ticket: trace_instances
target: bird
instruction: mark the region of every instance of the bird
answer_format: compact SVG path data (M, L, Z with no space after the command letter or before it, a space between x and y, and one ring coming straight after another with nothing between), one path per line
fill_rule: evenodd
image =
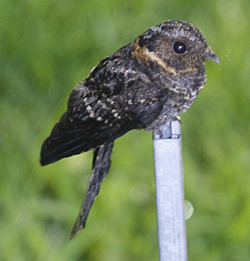
M84 227L92 204L99 191L102 180L106 177L110 167L112 150L115 140L131 130L136 129L145 129L151 131L157 130L162 125L175 119L178 115L187 111L199 93L203 88L206 82L205 62L209 59L219 64L219 60L216 54L209 45L199 29L187 21L168 20L150 28L130 43L121 48L112 55L103 59L91 71L88 77L77 85L71 92L68 100L67 109L53 128L51 133L42 145L40 160L42 166L48 165L61 159L94 149L93 167L83 203L71 234L71 238Z

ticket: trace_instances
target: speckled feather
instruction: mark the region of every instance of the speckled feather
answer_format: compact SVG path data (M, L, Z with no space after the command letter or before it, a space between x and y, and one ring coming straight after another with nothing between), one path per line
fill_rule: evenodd
M206 81L204 63L209 58L219 63L218 59L199 30L189 23L180 21L171 20L162 23L151 28L137 38L131 43L125 46L112 55L102 60L91 72L88 78L77 85L70 94L67 111L62 116L60 120L54 127L51 134L44 142L41 153L41 164L46 165L65 157L71 156L107 144L113 144L114 140L133 129L145 129L152 130L176 117L179 113L183 113L190 107L197 95L202 89ZM180 44L186 48L183 53L175 50L175 43ZM105 158L108 163L109 158Z
M184 112L189 108L199 92L204 86L206 79L204 63L208 57L218 62L215 54L208 45L205 39L197 28L187 22L173 21L167 21L151 28L132 42L119 50L114 54L102 60L91 72L89 77L75 87L70 96L68 103L68 109L54 128L50 136L44 143L41 154L41 162L43 166L63 158L83 152L97 147L104 143L114 140L132 129L140 129L145 128L150 130L173 119L177 115ZM177 41L184 42L188 47L188 52L182 55L173 52L173 43Z

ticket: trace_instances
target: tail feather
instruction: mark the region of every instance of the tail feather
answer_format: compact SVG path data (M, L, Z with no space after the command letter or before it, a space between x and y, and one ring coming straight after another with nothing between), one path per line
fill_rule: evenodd
M111 162L111 158L112 150L114 144L113 142L109 142L100 146L94 150L93 165L93 169L90 178L89 182L81 208L72 230L70 240L72 240L76 233L85 227L86 222L89 212L94 201L94 200L98 194L100 189L101 183L106 176L109 170Z

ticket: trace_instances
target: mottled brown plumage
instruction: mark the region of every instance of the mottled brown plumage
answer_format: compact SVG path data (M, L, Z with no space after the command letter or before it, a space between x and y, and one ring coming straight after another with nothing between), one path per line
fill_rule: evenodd
M114 140L132 129L145 129L152 130L176 117L179 113L184 113L191 105L198 94L204 86L206 79L204 64L207 59L211 59L218 63L218 59L199 30L194 26L186 22L171 20L152 27L133 42L125 46L112 55L102 60L91 72L88 78L77 85L70 94L67 110L53 129L51 134L44 142L41 153L41 164L46 165L65 157L71 156L92 149L96 149L95 157L108 163L101 180L106 176L110 163L110 156ZM79 227L84 227L87 216L83 218L80 212L73 236ZM98 155L98 151L105 150L106 145L110 153ZM85 207L88 211L94 199ZM98 175L94 167L92 175ZM99 187L97 193L93 194L92 198L97 195ZM101 150L97 150L102 145Z

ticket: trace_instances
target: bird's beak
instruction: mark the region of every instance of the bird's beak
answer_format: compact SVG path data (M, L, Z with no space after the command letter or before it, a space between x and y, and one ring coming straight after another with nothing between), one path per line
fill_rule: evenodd
M210 51L206 56L208 58L212 60L218 64L220 64L220 62L217 56L216 57L216 53L211 50Z

